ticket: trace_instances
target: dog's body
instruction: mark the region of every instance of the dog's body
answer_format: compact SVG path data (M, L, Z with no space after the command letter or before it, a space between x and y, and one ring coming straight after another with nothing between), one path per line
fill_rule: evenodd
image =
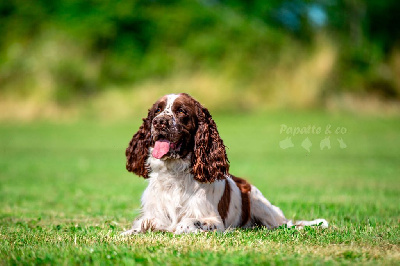
M224 144L219 135L215 124L207 110L187 94L166 95L154 104L143 124L133 137L126 152L128 170L149 179L149 184L142 196L142 207L140 217L134 221L133 227L124 234L152 231L169 231L177 234L206 231L223 231L229 228L263 226L272 229L284 224L292 225L291 221L287 220L280 209L269 202L258 189L243 179L232 176L228 173L229 166ZM319 224L327 228L327 222L322 219L312 221L299 221L293 225L301 226Z

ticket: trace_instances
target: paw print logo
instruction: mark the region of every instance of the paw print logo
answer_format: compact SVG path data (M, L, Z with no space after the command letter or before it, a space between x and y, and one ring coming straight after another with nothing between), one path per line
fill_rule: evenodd
M286 139L280 141L279 144L279 145L281 149L285 149L289 148L294 147L294 145L291 139L291 137L287 137Z

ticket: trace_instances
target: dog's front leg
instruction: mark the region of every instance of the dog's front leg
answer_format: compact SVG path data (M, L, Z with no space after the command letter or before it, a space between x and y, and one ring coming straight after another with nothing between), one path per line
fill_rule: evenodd
M181 222L177 224L175 229L174 232L176 234L191 233L195 233L213 231L222 231L226 230L220 218L212 217L210 218L184 218Z
M164 227L160 225L162 224L155 218L143 218L141 217L136 219L133 223L132 228L122 233L121 235L129 235L133 234L144 233L148 231L165 231Z

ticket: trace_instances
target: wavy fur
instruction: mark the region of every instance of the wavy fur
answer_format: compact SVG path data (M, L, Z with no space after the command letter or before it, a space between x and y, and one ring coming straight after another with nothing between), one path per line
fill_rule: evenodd
M199 102L195 101L196 113L198 120L198 127L195 136L195 140L194 152L192 158L192 173L197 181L202 182L215 182L213 181L224 179L229 171L229 161L227 157L225 145L218 132L217 127L208 110L202 106Z
M148 166L146 162L149 155L149 148L152 144L151 131L151 125L154 115L154 106L148 110L148 116L145 118L143 118L143 122L138 131L138 132L134 134L125 152L126 158L126 169L130 172L132 172L147 179L149 175L149 171Z

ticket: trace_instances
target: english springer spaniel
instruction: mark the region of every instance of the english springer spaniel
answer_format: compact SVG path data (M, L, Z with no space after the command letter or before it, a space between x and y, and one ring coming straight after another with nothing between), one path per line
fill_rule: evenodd
M122 234L130 234L151 231L165 231L177 234L197 232L215 231L223 231L229 228L263 226L271 229L284 225L300 227L311 225L319 225L326 228L328 224L323 218L312 221L300 221L293 223L287 219L279 208L271 204L256 187L250 184L245 180L234 176L229 173L229 164L224 143L220 137L215 123L208 110L186 93L166 95L157 101L148 112L148 117L143 119L143 123L130 142L126 152L126 170L148 179L149 183L141 198L142 206L140 215L134 222L132 228Z

